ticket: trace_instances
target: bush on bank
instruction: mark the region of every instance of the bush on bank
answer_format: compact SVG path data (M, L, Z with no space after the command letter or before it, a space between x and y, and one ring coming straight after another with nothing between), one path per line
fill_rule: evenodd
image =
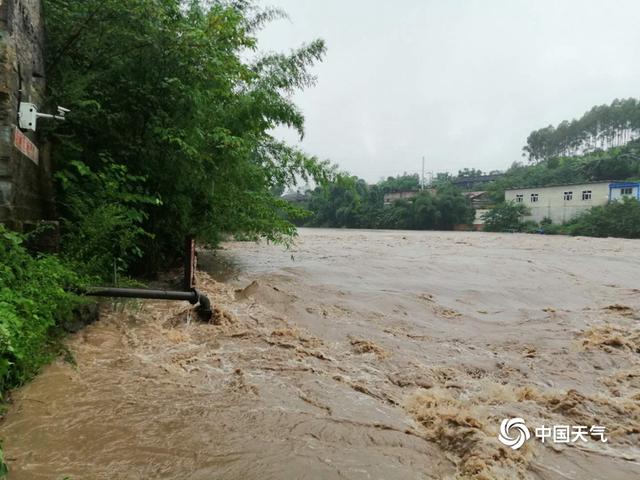
M491 209L482 216L485 223L484 230L491 232L519 232L525 229L528 223L523 221L523 217L528 214L528 210L524 205L513 202L504 202Z
M81 304L84 300L69 291L80 287L82 282L78 275L56 257L51 255L42 255L35 257L29 254L22 243L24 238L0 225L0 394L6 390L20 385L30 379L56 352L54 340L61 324L72 317L74 308Z
M640 201L634 198L626 198L620 201L614 201L602 206L594 207L564 224L554 224L549 221L543 221L538 224L534 222L522 220L527 213L527 209L523 206L512 202L505 202L498 205L485 214L485 230L496 232L513 232L536 233L599 237L640 238Z
M594 207L584 214L577 217L570 222L562 226L559 233L584 236L603 237L640 238L640 201L633 198L626 198L621 201L617 201L601 206Z

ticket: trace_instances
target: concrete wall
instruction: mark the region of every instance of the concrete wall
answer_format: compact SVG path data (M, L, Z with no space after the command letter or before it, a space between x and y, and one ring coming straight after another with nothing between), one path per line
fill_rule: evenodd
M409 200L415 197L422 192L420 189L415 191L409 191L395 192L384 194L383 198L384 206L389 206L393 204L397 200ZM433 196L437 195L437 189L433 188L428 188L423 191L428 193Z
M482 230L484 227L485 222L483 216L490 211L488 210L490 209L475 209L475 214L474 219L472 223L474 226L476 230Z
M383 201L385 206L391 205L394 201L398 200L403 199L407 200L413 198L418 195L419 191L407 191L405 192L395 192L384 194Z
M606 204L609 200L609 182L601 182L575 185L505 190L505 200L517 202L520 194L522 199L521 203L531 210L531 214L525 219L539 222L545 218L550 218L554 223L561 224L595 206ZM590 198L583 199L583 192L591 192ZM565 192L571 192L571 199L565 199ZM537 193L538 202L533 202L532 198Z
M20 101L35 103L38 107L42 107L45 84L44 79L45 68L43 54L44 34L41 5L40 0L0 0L0 221L20 230L24 224L46 218L50 218L53 214L51 179L51 170L46 146L41 144L34 132L24 132L28 139L39 148L39 155L35 161L19 151L15 143L15 130L18 122L17 111ZM22 139L22 144L29 140Z

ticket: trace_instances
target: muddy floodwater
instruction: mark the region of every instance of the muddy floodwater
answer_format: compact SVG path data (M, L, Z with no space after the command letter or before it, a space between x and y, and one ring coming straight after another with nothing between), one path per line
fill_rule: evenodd
M260 243L227 243L220 252L200 252L199 286L210 295L217 308L214 324L199 324L186 304L151 301L103 306L102 319L67 340L76 364L59 359L16 393L0 427L11 479L278 479L293 478L402 479L444 478L525 479L640 479L640 241L456 232L410 232L304 229L291 249ZM536 427L551 426L605 426L607 443L597 433L565 443L535 437ZM531 431L531 438L517 451L497 441L501 420L521 416Z

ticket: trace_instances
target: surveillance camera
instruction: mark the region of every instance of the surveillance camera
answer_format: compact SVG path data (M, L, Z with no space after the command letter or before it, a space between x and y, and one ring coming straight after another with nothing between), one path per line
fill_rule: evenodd
M66 108L59 106L58 105L58 110L60 114L64 114L70 112L70 110Z

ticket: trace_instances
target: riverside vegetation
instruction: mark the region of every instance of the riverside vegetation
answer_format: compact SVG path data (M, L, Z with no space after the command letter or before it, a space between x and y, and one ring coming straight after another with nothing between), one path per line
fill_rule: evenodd
M549 220L538 224L521 220L527 209L523 205L504 204L504 190L510 188L616 180L639 181L640 174L640 102L632 98L620 100L616 99L609 105L595 106L578 119L562 122L556 126L549 126L530 133L523 151L530 164L515 163L506 171L504 176L491 184L488 189L495 206L486 217L486 229L490 231L515 231L607 237L640 238L640 202L632 198L596 207L562 225L552 224Z
M57 190L57 209L62 229L61 251L57 256L29 253L23 235L0 228L0 389L5 392L30 380L40 367L60 351L61 326L83 302L74 292L89 283L110 281L114 275L149 275L176 260L187 233L213 245L227 234L287 243L295 233L295 224L380 228L446 229L471 220L473 213L464 195L449 184L447 175L437 176L438 195L423 192L412 201L399 201L383 209L383 193L418 187L417 175L392 178L373 186L346 174L339 175L327 161L322 161L270 135L276 126L287 126L304 135L304 116L291 99L291 93L315 84L310 68L324 56L325 44L317 39L287 54L260 54L256 33L269 22L283 16L279 10L257 8L253 1L129 0L124 10L120 0L45 0L48 104L70 107L67 123L44 125L39 133L51 144ZM634 141L638 132L638 102L629 100L618 102L576 122L536 132L528 141L531 166L515 165L490 189L497 203L508 184L606 178L639 178L640 166ZM638 205L631 201L594 210L582 219L582 233L600 235L621 224L620 236L638 236ZM317 185L306 207L293 205L281 199L277 192L309 180ZM0 454L0 475L7 473Z
M497 232L519 232L640 238L640 203L632 199L595 208L565 225L553 225L547 220L539 224L522 220L526 212L525 206L504 204L505 189L611 180L639 181L640 176L640 103L632 97L592 108L579 119L561 122L557 127L549 126L530 133L522 152L528 163L514 162L505 173L489 184L470 188L474 190L486 189L493 207L486 216L486 230ZM399 199L386 206L383 201L384 194L393 192L420 191L420 176L407 174L388 178L372 186L357 177L342 177L322 185L307 193L304 205L313 215L302 223L309 226L405 229L450 229L453 225L467 223L473 219L473 211L462 191L453 186L454 177L447 173L438 173L430 187L412 199ZM484 175L480 170L465 168L456 175L472 184L474 179Z
M393 176L373 186L348 174L339 174L329 165L269 135L276 125L286 125L304 134L304 117L289 95L315 83L309 68L324 56L324 42L315 40L288 54L259 54L256 33L267 23L284 15L279 10L257 8L251 1L219 2L132 0L125 12L118 0L46 0L48 102L66 105L72 110L66 123L44 126L42 133L52 144L62 238L60 256L29 256L19 235L2 229L2 294L0 304L0 387L4 390L22 384L49 358L51 333L81 300L68 289L92 281L108 282L115 274L151 274L176 259L186 234L196 234L202 241L214 244L225 234L287 242L295 233L295 225L372 228L443 229L471 221L474 213L462 192L452 186L448 174L436 175L437 194L422 191L412 200L399 200L385 208L384 193L420 189L418 175ZM488 188L496 206L486 219L489 231L538 231L540 226L521 222L523 212L502 203L504 188L606 179L639 179L640 161L637 138L640 130L640 104L632 98L591 109L582 118L532 132L524 149L531 165L515 164ZM545 232L638 237L639 205L632 200L597 208L566 226L543 225ZM278 193L300 181L313 181L318 185L301 207L282 200ZM33 293L47 291L47 301L35 302ZM466 169L460 175L473 176L482 172Z
M279 10L257 8L252 1L129 0L125 10L120 0L45 0L48 103L70 107L67 123L44 126L39 133L51 143L57 190L57 209L62 228L61 251L57 256L28 253L22 235L0 229L0 389L5 392L26 382L61 349L57 341L63 323L83 301L73 292L92 282L108 283L114 276L149 275L177 260L186 234L196 235L202 242L214 244L227 233L287 243L296 229L286 218L296 219L305 213L272 193L300 181L325 182L336 174L327 161L321 161L271 136L269 132L280 124L304 133L304 116L291 99L291 93L315 84L310 68L324 56L325 45L317 39L287 54L261 54L255 34L267 23L284 15Z

